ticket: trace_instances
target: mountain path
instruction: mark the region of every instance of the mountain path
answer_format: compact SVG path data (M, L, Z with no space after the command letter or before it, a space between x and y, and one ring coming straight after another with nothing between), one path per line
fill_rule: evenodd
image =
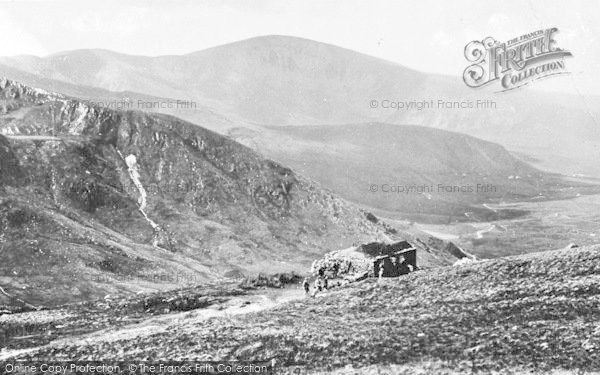
M73 337L65 337L52 341L45 345L30 348L9 350L4 349L0 350L0 362L26 354L30 354L47 348L66 346L83 346L101 342L113 342L125 339L129 340L168 332L172 328L176 328L183 320L187 324L194 324L214 318L228 319L238 315L253 313L277 307L288 302L305 298L304 293L301 289L284 288L270 293L258 294L250 294L232 298L222 303L210 306L206 308L174 313L160 316L153 316L141 322L116 328L107 328Z
M476 231L476 239L482 239L484 234L490 232L496 228L496 225L492 224L488 227L488 228Z

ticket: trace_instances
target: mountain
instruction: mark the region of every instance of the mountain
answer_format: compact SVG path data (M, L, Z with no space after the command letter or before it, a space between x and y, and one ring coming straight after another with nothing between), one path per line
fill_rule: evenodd
M0 59L1 64L22 70L34 75L78 85L101 88L114 92L129 91L160 97L193 101L235 121L245 119L247 123L279 126L300 125L346 124L376 122L433 127L460 132L501 144L510 150L528 154L544 169L565 174L588 174L600 176L600 169L596 162L600 154L600 130L597 124L599 98L546 93L528 89L504 93L493 93L490 89L472 90L458 78L422 73L397 64L324 43L288 36L264 36L241 41L180 56L147 57L126 55L104 50L81 50L59 53L47 57L21 56ZM433 102L433 109L400 109L382 108L385 100L392 102ZM184 109L181 116L193 122L200 121L205 115ZM477 108L477 101L493 102L493 106ZM215 124L216 130L223 133L228 124ZM377 108L370 108L371 100L377 100Z
M181 56L146 57L125 55L103 50L80 50L56 54L45 58L26 56L1 59L0 63L14 67L39 76L80 85L98 87L117 92L126 90L158 96L194 100L211 106L225 114L237 114L254 122L280 125L316 122L323 123L338 123L342 118L344 123L364 119L359 103L343 101L348 99L355 100L355 91L369 90L392 77L399 78L391 88L397 94L410 94L410 88L415 86L425 77L418 73L391 63L379 66L377 59L333 46L297 38L273 36L262 38L256 38Z
M517 160L499 145L451 132L414 126L387 126L383 124L362 124L303 126L267 126L249 122L231 114L223 115L209 108L198 105L191 109L171 108L160 108L161 112L173 114L192 119L196 124L216 130L261 153L308 176L346 199L384 211L384 214L394 216L398 213L422 221L445 222L459 220L490 220L510 217L525 213L511 210L494 211L484 207L484 203L528 198L573 196L584 191L568 189L582 184L562 181L559 177L538 171ZM139 109L139 103L175 103L175 99L151 96L130 91L116 92L89 86L82 86L34 75L5 65L2 69L13 77L73 96L83 95L87 103L112 108ZM373 193L367 189L372 185L430 186L429 190L402 194ZM473 191L446 191L457 186ZM532 158L522 157L529 162Z
M0 81L0 257L0 284L9 296L34 304L55 304L151 290L164 290L205 281L242 276L264 271L279 272L290 271L305 272L314 259L325 252L363 242L409 239L420 249L419 261L425 267L452 263L455 258L453 246L416 230L401 232L289 169L224 136L170 116L109 109L4 79Z
M587 100L529 90L498 94L466 87L459 79L423 73L389 62L334 46L294 37L269 36L255 38L180 56L143 57L126 55L104 50L80 50L61 53L42 58L27 56L0 59L0 73L49 90L62 92L112 108L134 109L174 115L227 136L263 154L308 176L342 197L392 216L402 214L405 218L437 222L502 219L524 213L505 210L498 212L485 208L482 204L544 197L548 199L572 197L590 190L581 183L538 171L518 161L515 157L540 169L572 175L597 175L600 132ZM370 184L433 185L425 194L374 194L368 191ZM484 191L437 194L439 185L473 188L490 184ZM383 108L384 100L404 102L412 108L405 110ZM462 103L494 102L494 108L461 108ZM388 137L403 148L401 154L387 144ZM398 127L361 125L370 123L392 124ZM424 102L431 107L419 109L415 105ZM411 124L434 129L420 131ZM382 148L388 156L371 151ZM371 108L371 100L377 100L377 108ZM436 108L441 100L443 108ZM457 136L456 132L471 136Z

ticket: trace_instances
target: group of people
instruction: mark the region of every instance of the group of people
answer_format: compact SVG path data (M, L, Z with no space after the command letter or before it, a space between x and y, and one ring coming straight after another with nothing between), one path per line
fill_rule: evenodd
M303 284L302 283L306 295L310 295L313 297L315 297L317 293L328 289L329 285L329 281L328 276L324 274L324 272L320 270L319 273L314 282L314 290L312 294L310 292L310 282L308 277L304 279Z
M330 286L329 278L325 273L326 267L322 266L318 268L318 275L314 281L314 289L311 294L310 278L306 277L303 282L302 285L305 292L305 295L315 297L318 293L328 289ZM345 263L341 265L337 263L332 266L329 272L333 271L334 280L332 282L332 287L343 285L335 281L336 280L335 276L339 274L340 268L345 269L349 269L353 266L350 262L344 261ZM386 274L386 268L385 263L383 260L378 263L377 272L378 281L381 283ZM403 264L406 260L403 256L398 257L400 258L390 257L390 261L392 262L393 268ZM415 269L412 264L407 264L408 272L413 272Z

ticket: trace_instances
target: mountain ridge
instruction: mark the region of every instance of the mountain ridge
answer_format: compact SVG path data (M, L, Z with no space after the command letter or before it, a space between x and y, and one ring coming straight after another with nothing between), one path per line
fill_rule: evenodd
M227 135L285 164L288 160L277 151L268 149L295 137L283 131L264 130L265 127L278 126L285 129L289 126L333 125L378 122L399 125L414 125L458 132L500 144L510 151L523 155L538 169L569 176L596 175L600 144L596 144L600 130L580 100L571 97L523 90L505 95L497 95L484 90L473 90L465 86L459 78L421 73L401 65L328 44L285 36L268 36L249 39L179 56L120 58L114 61L97 59L74 61L68 53L59 58L40 60L39 66L20 65L14 60L11 65L35 75L48 77L75 85L86 85L112 91L140 92L159 101L175 98L192 101L199 106L197 110L181 109L159 110ZM397 110L369 107L372 100L410 101L427 100L459 101L494 100L497 108L487 109L459 108L427 110ZM369 169L350 169L350 179L359 180ZM351 200L364 205L373 204L354 193ZM117 97L111 93L92 92L89 96ZM336 140L332 139L327 146L337 147ZM83 87L80 91L85 98L87 89ZM531 198L540 192L534 192L526 198Z

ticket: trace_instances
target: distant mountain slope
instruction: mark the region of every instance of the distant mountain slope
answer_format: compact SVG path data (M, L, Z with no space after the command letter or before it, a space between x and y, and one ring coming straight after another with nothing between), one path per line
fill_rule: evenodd
M518 215L518 211L502 210L497 211L484 207L484 203L527 199L533 197L554 197L574 195L579 189L567 189L567 182L560 177L540 171L514 157L500 145L458 133L423 127L372 123L364 124L270 127L259 133L241 129L232 129L229 134L234 138L259 150L269 157L292 167L300 173L320 182L323 186L348 199L388 212L402 212L418 219L439 221L489 220ZM570 186L578 186L576 182L569 182Z
M56 54L45 58L26 56L0 59L1 63L41 76L80 85L99 87L112 91L133 91L157 96L193 99L226 113L236 113L252 121L271 124L333 123L348 122L364 119L362 107L365 103L356 103L356 92L368 92L385 81L385 87L398 95L410 95L413 87L417 87L426 76L392 63L381 63L378 59L340 48L299 38L278 36L251 39L181 56L142 57L126 55L103 50L79 50Z
M447 249L448 244L416 231L403 233L367 217L366 213L290 170L223 136L173 117L133 111L115 111L6 80L0 80L0 276L0 285L9 293L31 303L56 303L102 297L107 294L171 288L175 286L263 271L305 271L315 257L327 251L366 241L419 238L420 262L424 267L451 263L455 257Z
M447 77L423 73L386 61L327 44L294 37L266 36L249 39L181 56L146 57L125 55L103 50L80 50L61 53L43 58L24 56L0 59L0 63L51 79L115 91L131 91L159 97L194 100L201 106L226 116L245 119L249 122L270 125L312 125L375 122L425 126L457 131L502 144L510 150L524 152L539 159L539 165L549 170L569 174L579 173L600 175L600 169L596 160L600 157L599 99L538 92L528 89L494 95L489 89L475 90L466 87L459 77ZM433 101L435 110L401 110L381 108L384 100L403 102L418 101ZM445 102L459 102L495 101L494 107L485 109L455 107L438 109L438 100ZM201 121L203 114L186 112L180 115L193 122ZM370 108L371 100L378 100L378 108Z

